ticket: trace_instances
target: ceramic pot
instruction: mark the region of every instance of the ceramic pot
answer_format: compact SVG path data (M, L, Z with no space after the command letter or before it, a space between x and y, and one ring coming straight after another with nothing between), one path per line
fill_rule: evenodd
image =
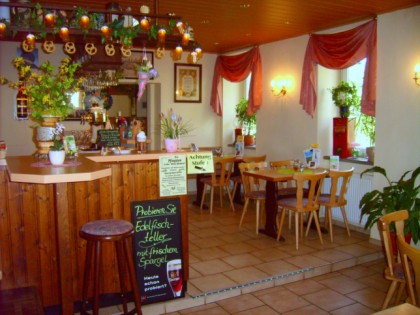
M165 146L166 152L171 153L176 152L178 148L178 144L179 140L177 139L165 139Z
M64 163L65 157L65 150L55 151L50 150L48 153L48 156L51 164L54 165L61 165Z
M56 126L56 123L60 121L60 117L52 116L44 116L42 122L40 122L40 126L36 128L36 138L37 154L41 157L46 157L50 149L53 144L53 132Z

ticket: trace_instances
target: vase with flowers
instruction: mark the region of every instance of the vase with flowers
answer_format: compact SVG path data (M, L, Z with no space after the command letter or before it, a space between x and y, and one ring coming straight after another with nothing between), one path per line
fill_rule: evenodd
M161 113L161 131L164 138L166 151L170 153L176 152L180 146L180 136L189 134L189 127L187 123L185 123L180 115L176 115L172 108L171 108L168 115Z
M65 157L65 153L63 140L64 138L64 127L61 123L56 123L56 127L53 130L52 138L53 140L53 144L50 148L50 152L49 150L48 155L51 165L60 165L64 163Z

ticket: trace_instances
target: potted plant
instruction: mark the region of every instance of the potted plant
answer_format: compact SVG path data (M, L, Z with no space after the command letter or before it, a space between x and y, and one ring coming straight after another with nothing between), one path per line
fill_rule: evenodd
M247 146L254 145L255 140L253 135L251 135L251 131L256 125L256 114L254 113L250 115L248 115L248 100L242 98L239 102L235 107L236 114L236 118L237 118L239 123L245 127L246 131L244 138L244 144Z
M53 144L50 148L50 152L49 150L48 155L51 165L62 165L65 159L65 153L63 140L64 136L64 125L60 124L61 123L56 123L56 127L53 131Z
M17 69L19 78L23 79L25 86L25 91L29 100L29 108L31 115L36 121L41 122L44 120L44 116L56 116L64 119L72 112L73 108L70 100L71 96L70 93L78 91L83 79L74 77L76 70L80 67L80 63L73 63L69 57L63 59L57 71L53 65L48 61L40 65L38 69L33 69L27 65L22 57L16 57L12 62L14 67ZM9 83L9 87L18 88L18 83Z
M378 220L382 215L396 211L406 209L409 213L409 217L405 223L405 234L411 233L414 244L418 243L420 231L420 185L415 183L420 171L420 166L413 171L410 178L404 179L410 171L405 172L398 181L390 181L384 168L376 166L361 172L361 177L367 173L376 173L381 174L387 179L388 185L381 190L374 190L365 194L360 201L359 206L361 210L361 220L365 215L367 219L365 226L366 229L371 228Z
M340 117L345 118L349 117L350 112L350 108L359 104L360 106L360 98L358 95L358 91L355 83L351 83L343 81L341 81L338 85L330 90L332 94L332 99L334 103L340 110Z
M358 131L368 137L370 146L366 148L366 153L368 157L368 161L374 161L374 152L375 138L376 134L375 132L376 124L376 120L375 116L367 115L361 112L361 102L357 102L353 104L350 110L350 119L354 120L355 124L354 124L356 133Z
M19 80L18 82L9 82L7 79L0 77L0 83L4 84L8 83L10 87L18 89L23 81L24 87L23 93L27 95L29 113L41 126L37 127L37 134L36 136L39 155L46 155L52 143L53 130L56 122L67 117L73 111L73 107L71 103L71 93L79 90L79 87L85 78L75 76L76 70L80 67L80 63L73 63L69 57L62 60L57 70L49 61L42 63L37 69L32 67L24 61L23 57L17 57L12 60L13 66L17 69Z
M165 148L167 152L176 152L180 146L180 136L189 134L189 128L188 124L183 122L181 115L176 115L172 108L171 108L167 117L164 113L161 113L161 131L164 138L165 144Z

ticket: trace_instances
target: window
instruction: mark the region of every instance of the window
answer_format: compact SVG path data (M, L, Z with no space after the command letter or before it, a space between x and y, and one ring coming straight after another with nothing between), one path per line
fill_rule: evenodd
M360 103L359 106L350 109L350 114L349 118L355 120L355 141L358 145L356 146L363 148L369 147L374 145L375 137L375 117L366 115L361 113ZM354 82L358 89L358 94L360 98L362 94L363 85L363 81L366 59L364 59L356 64L344 70L343 74L344 80L350 82Z

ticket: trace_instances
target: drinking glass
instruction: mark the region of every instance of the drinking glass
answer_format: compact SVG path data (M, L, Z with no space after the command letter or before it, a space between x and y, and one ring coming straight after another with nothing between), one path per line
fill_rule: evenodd
M181 296L182 290L183 281L182 274L182 263L181 259L176 259L169 261L167 264L167 275L168 281L171 287L174 297L178 297Z

